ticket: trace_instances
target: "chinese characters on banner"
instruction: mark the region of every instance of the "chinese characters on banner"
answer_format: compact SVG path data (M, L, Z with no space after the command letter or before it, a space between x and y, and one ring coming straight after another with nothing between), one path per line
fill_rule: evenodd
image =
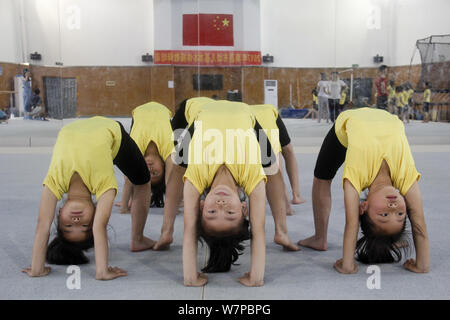
M182 14L182 24L183 28L182 33L182 42L183 46L217 46L234 47L234 35L233 14L202 14ZM223 66L236 66L261 65L262 60L260 51L215 50L154 50L154 64L179 65Z
M186 65L218 66L225 66L260 65L262 60L260 51L207 51L185 50L155 50L154 57L154 63L157 64Z

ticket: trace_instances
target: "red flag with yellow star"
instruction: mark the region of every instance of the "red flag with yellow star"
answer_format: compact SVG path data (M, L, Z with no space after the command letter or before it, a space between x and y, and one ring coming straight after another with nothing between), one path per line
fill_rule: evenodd
M183 14L183 45L188 46L234 46L233 29L233 15L229 14Z

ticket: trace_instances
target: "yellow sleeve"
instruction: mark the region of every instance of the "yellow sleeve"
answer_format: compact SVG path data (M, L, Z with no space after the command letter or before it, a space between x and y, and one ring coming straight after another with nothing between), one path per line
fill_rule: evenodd
M62 186L58 184L55 178L49 174L48 173L43 182L43 186L47 186L50 190L55 196L58 200L61 200L65 192L67 192L67 190L63 190Z
M265 174L264 175L264 170L261 165L258 166L254 164L255 168L252 168L251 173L247 178L247 180L245 183L244 190L247 195L250 195L251 193L259 183L262 179L263 180L265 184L267 182L267 178Z

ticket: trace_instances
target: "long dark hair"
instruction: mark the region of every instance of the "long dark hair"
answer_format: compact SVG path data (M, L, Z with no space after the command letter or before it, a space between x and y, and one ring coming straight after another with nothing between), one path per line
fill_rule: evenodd
M165 182L163 177L162 181L157 184L153 185L152 183L151 188L151 200L150 207L154 207L163 208L164 206L164 198L166 186Z
M251 238L251 232L249 228L249 221L244 217L243 222L238 231L230 234L222 234L216 235L206 232L203 227L200 218L198 222L198 236L199 240L203 245L203 240L209 246L209 258L206 266L202 270L202 272L211 273L230 271L231 265L235 265L235 263L238 259L239 255L243 254L244 246L240 243Z
M89 262L89 259L85 255L83 251L86 251L94 246L94 240L92 232L86 240L78 242L71 242L65 239L63 233L58 224L57 227L57 233L56 237L52 240L48 246L46 257L47 262L51 264L62 265L74 265L85 264Z
M399 262L402 258L402 251L408 250L405 248L399 248L397 245L398 242L403 241L409 242L406 236L406 217L403 226L400 232L390 235L383 235L376 231L376 227L369 217L367 212L364 212L359 219L363 236L356 242L356 259L365 264L388 263ZM407 212L407 216L409 217L409 212Z

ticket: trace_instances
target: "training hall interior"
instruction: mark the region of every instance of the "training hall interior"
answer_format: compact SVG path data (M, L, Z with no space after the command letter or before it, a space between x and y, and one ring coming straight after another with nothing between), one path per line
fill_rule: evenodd
M0 299L170 299L174 300L243 299L449 299L450 285L448 227L449 190L450 132L450 0L73 0L0 0L0 204L0 268ZM183 207L175 220L173 243L167 251L130 252L130 215L120 214L118 206L113 206L108 227L109 262L128 270L128 276L112 281L97 282L93 248L86 253L90 262L81 266L81 290L72 290L66 284L69 275L66 266L52 265L50 275L38 279L25 276L20 270L30 265L43 180L49 168L54 146L61 128L80 119L102 116L119 121L129 131L133 109L149 102L158 102L175 113L184 99L199 97L241 102L251 105L270 104L276 107L288 130L298 166L300 191L306 202L292 205L292 215L287 217L287 228L294 243L313 234L312 184L316 160L322 143L333 124L330 113L317 107L319 81L341 81L338 111L380 107L379 80L382 76L388 85L383 108L402 119L420 179L424 210L430 238L430 273L420 275L404 270L401 263L381 264L381 290L368 287L369 269L358 262L359 272L350 276L337 273L332 266L342 255L345 212L341 168L331 186L333 201L330 215L327 252L304 247L294 252L286 252L274 240L274 219L266 204L266 270L263 287L246 288L236 280L250 269L250 243L230 272L210 274L207 285L194 288L183 286ZM159 237L163 219L163 208L151 207L144 233L155 240ZM115 166L114 173L119 186L115 201L120 201L125 176ZM198 246L198 263L200 268L208 258L207 245ZM405 113L398 114L400 100ZM283 172L286 185L289 177Z
M133 108L149 101L158 101L174 111L182 100L196 95L243 101L249 104L260 104L269 101L279 108L304 109L311 108L313 103L312 92L323 73L330 79L332 72L339 72L339 78L348 84L346 102L355 107L370 106L376 103L375 82L379 66L389 66L387 78L394 81L394 86L409 84L413 87L414 109L420 114L425 83L432 82L433 118L448 122L449 83L448 73L450 52L445 0L429 2L417 0L365 0L361 1L343 0L300 1L242 0L219 1L181 0L136 0L129 2L114 0L79 1L51 0L1 0L0 27L5 31L0 44L0 109L14 109L14 116L23 116L22 85L26 72L31 81L31 90L39 89L48 117L57 119L96 115L128 116ZM305 116L304 112L292 112L293 116ZM224 16L209 15L226 11Z

